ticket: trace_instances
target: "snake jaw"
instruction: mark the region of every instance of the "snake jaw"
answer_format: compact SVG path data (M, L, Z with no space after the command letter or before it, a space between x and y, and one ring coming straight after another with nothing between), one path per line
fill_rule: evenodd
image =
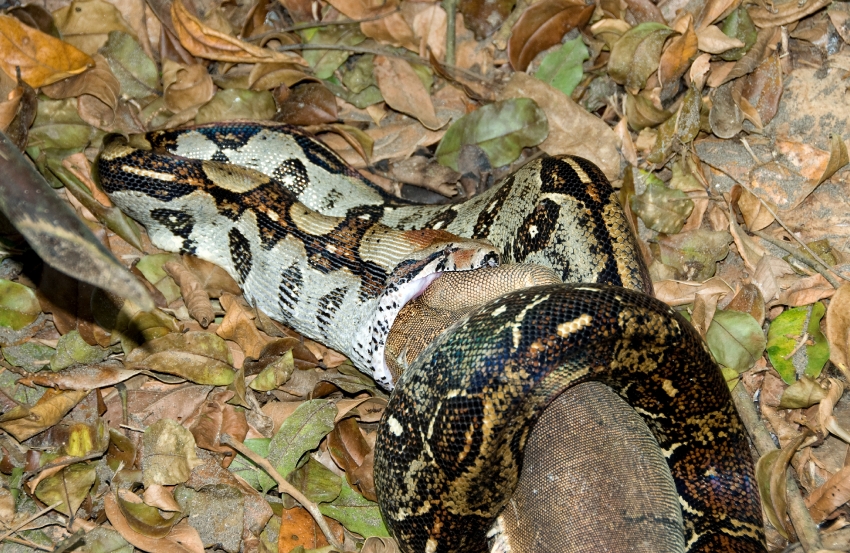
M408 259L399 264L388 279L388 283L375 303L375 307L359 327L352 342L352 349L359 358L359 365L369 367L374 380L384 388L390 391L394 388L393 377L385 359L386 345L389 333L401 309L410 301L421 295L433 281L445 272L466 271L487 267L497 266L499 262L499 253L487 241L461 240L457 242L435 244L418 251Z

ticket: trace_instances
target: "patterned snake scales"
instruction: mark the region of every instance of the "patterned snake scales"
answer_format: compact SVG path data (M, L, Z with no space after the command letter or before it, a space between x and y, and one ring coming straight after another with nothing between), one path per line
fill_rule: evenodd
M96 164L101 184L116 204L144 225L159 248L193 254L220 265L238 279L248 300L307 336L339 350L387 389L396 387L381 424L376 445L375 480L383 516L405 551L516 551L630 551L765 552L760 504L747 439L725 384L702 341L688 322L651 296L651 286L629 226L605 176L589 161L571 157L543 158L531 162L493 188L465 202L444 206L402 206L347 166L336 154L296 128L236 121L109 141ZM583 501L610 514L591 515L569 505ZM598 497L596 486L634 497Z

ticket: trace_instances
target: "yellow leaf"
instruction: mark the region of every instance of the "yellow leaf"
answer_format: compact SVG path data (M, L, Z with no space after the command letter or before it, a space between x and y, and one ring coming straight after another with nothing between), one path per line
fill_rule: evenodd
M0 67L5 73L14 78L16 74L16 68L20 67L22 80L35 89L81 73L95 63L91 57L69 44L28 26L11 16L0 15Z

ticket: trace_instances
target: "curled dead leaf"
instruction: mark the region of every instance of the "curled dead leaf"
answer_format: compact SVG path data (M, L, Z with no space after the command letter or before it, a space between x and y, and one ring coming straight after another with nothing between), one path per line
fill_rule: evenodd
M199 106L209 101L215 93L216 88L206 67L200 64L190 65L183 65L166 58L162 64L163 98L168 109L174 112L180 112L190 108Z
M181 0L175 0L171 7L171 17L180 42L191 54L201 58L238 63L283 62L288 62L303 65L307 65L300 56L287 52L276 52L272 50L258 47L216 30L204 24L188 10Z

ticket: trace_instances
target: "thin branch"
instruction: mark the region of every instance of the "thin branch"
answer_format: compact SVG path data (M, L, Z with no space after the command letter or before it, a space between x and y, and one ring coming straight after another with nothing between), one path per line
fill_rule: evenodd
M409 62L430 67L430 62L412 54L402 53L364 47L350 46L335 44L291 44L275 47L275 51L323 50L331 50L346 51L355 54L368 54L400 58ZM443 64L443 67L464 75L479 82L487 84L492 83L486 77L455 65Z
M336 21L325 21L309 23L303 23L264 33L249 38L251 42L263 40L267 36L308 29L333 26L351 25L374 21L384 18L400 11L398 7L391 11L362 19L351 19Z
M784 355L782 359L789 360L804 346L809 339L809 335L808 332L804 332L791 352L785 356Z
M813 552L823 549L817 527L814 523L794 478L787 474L786 479L786 497L788 508L788 514L797 536L806 552ZM752 439L755 446L761 456L777 449L769 432L760 418L752 400L743 385L739 383L732 391L733 401L743 423Z
M447 14L446 41L445 64L454 66L456 62L456 16L458 0L443 0L443 7Z
M763 232L751 230L751 233L781 249L823 276L831 285L837 289L841 283L836 280L826 271L820 267L812 260L803 256L796 250L782 241L778 240Z
M842 279L850 281L850 277L844 275L836 271L824 261L799 238L794 233L782 220L766 201L762 199L745 183L721 167L714 167L723 173L756 197L760 202L790 236L792 236L813 259L828 271L832 272Z
M9 536L5 538L5 542L6 541L26 546L32 548L44 551L53 551L54 547L42 545L22 538L12 537L14 536Z
M51 505L44 508L28 517L13 527L1 536L0 537L0 542L1 542L7 539L12 535L31 522L50 511L64 502L60 500Z
M281 476L268 460L261 457L227 434L222 434L219 442L234 449L260 467L277 483L279 491L290 495L310 513L321 530L329 544L340 551L344 551L343 545L338 542L331 531L317 505L308 499L304 495Z

